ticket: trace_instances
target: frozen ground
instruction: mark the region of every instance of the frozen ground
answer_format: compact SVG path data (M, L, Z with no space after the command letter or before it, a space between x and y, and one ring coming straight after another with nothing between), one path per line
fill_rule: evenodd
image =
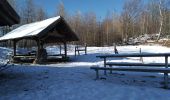
M90 66L97 65L102 66L103 63L101 59L96 58L96 55L109 53L113 53L113 47L88 47L88 55L83 55L75 57L74 56L73 46L70 46L70 50L69 54L71 58L71 61L66 63L62 63L46 65L15 65L4 71L0 73L0 100L170 100L170 90L168 90L161 88L163 86L162 81L163 83L163 75L156 73L146 73L124 72L115 72L111 75L107 76L107 77L103 75L103 72L100 72L101 80L95 80L95 72L92 70L90 70ZM134 53L139 52L139 48L141 48L143 52L154 52L158 53L163 52L170 52L170 48L159 46L121 46L117 48L120 53ZM110 61L118 61L123 62L128 61L139 62L139 58L123 58L119 59L110 59ZM165 58L143 58L145 62L163 62ZM6 59L2 56L10 52L10 49L0 48L1 56L1 60ZM58 50L53 47L46 48L52 50Z

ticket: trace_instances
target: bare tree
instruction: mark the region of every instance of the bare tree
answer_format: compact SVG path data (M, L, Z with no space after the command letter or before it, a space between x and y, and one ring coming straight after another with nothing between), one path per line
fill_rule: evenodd
M159 40L162 32L163 24L164 19L163 10L164 10L163 1L161 0L159 0L159 6L160 20L160 26L158 34L157 41Z
M36 11L36 21L40 21L45 19L49 17L48 16L47 14L42 7L38 7Z
M142 5L142 4L141 0L127 0L124 5L123 8L123 12L122 12L120 20L121 20L122 24L123 40L127 41L129 38L130 37L137 35L135 34L140 34L135 32L137 31L136 28L136 23L141 13Z
M65 10L65 8L63 2L61 2L57 5L57 9L56 14L57 16L61 16L65 18L66 18L67 14Z
M126 0L125 4L124 2L123 10L120 14L116 13L108 12L103 20L98 20L96 15L97 14L92 11L88 11L84 14L80 11L79 10L73 14L69 15L66 10L63 2L60 2L57 6L56 10L55 15L64 17L69 24L75 32L79 38L81 40L77 43L82 44L86 43L89 45L96 45L100 46L104 45L102 44L113 45L113 43L124 41L122 40L128 41L129 38L133 37L137 37L138 35L145 34L150 34L157 33L159 34L157 38L158 41L162 35L168 35L170 32L170 10L169 3L170 5L170 0L149 0L148 2L144 3L143 4L143 0ZM43 9L45 8L37 6L34 2L34 0L26 0L22 3L23 4L18 6L18 2L21 2L21 0L8 0L14 8L16 8L19 13L21 17L21 24L25 24L30 23L35 21L39 21L47 18L48 17L47 12ZM28 44L24 42L20 42L24 44ZM10 30L10 28L7 29Z
M21 20L22 24L27 24L28 23L35 22L36 14L36 6L33 0L26 0L24 4L23 5L22 11L21 14Z

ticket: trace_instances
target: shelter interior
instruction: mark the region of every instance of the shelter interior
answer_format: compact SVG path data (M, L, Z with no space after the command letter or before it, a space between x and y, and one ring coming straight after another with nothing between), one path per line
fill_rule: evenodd
M69 57L67 55L67 48L66 43L62 43L48 44L50 43L46 44L41 44L39 49L38 46L38 45L35 40L29 40L23 39L25 40L21 40L17 42L13 45L16 45L15 49L14 47L13 56L13 63L47 63L64 61L68 61L69 59ZM59 52L55 51L52 51L52 52L48 50L46 50L46 47L50 46L55 45L55 48L60 51ZM38 50L37 52L38 48L40 53L38 56ZM25 45L23 49L23 44Z
M67 51L67 43L74 41L78 41L79 40L77 36L72 30L66 22L61 16L57 16L57 17L47 19L43 21L32 23L21 26L18 28L8 33L2 37L0 37L0 42L8 41L12 41L13 43L13 62L20 62L27 61L31 61L34 63L43 63L48 61L50 57L51 58L57 58L57 60L66 61L68 60ZM62 54L49 55L44 47L46 46L44 45L49 45L52 44L58 44L63 45L63 49L64 53ZM35 47L36 45L36 50L29 52L26 54L17 54L17 47L19 46L20 42L24 42L30 46L33 47L33 46ZM31 25L35 27L34 28L30 27ZM20 30L27 30L21 32ZM44 25L41 26L42 22ZM12 36L15 35L17 36ZM61 47L60 50L61 52ZM52 23L49 23L50 22ZM35 25L37 26L34 26ZM27 31L28 30L30 31ZM59 58L61 59L58 59Z

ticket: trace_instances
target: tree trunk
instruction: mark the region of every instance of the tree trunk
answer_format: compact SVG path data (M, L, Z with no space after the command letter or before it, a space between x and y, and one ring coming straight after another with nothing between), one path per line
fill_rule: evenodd
M160 38L162 30L163 22L163 16L161 7L162 1L163 0L160 0L159 6L160 18L160 26L158 35L157 40L157 42Z

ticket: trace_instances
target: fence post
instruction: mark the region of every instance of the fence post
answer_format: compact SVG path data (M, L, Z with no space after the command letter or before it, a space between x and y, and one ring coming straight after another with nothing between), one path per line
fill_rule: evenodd
M85 42L85 55L87 55L87 44Z

